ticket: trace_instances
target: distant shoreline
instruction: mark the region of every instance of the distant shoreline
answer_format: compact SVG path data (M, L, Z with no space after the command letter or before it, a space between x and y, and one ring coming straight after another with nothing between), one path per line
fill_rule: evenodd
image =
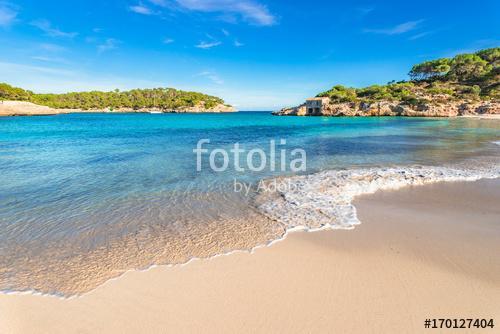
M187 107L177 110L170 110L166 111L158 108L142 108L138 109L122 108L114 109L106 111L107 110L92 109L88 110L78 109L58 109L35 104L30 102L18 101L2 101L0 104L0 116L49 116L62 114L83 113L104 113L109 114L132 113L150 113L154 112L165 113L217 113L238 112L235 108L220 104L208 110L203 110L198 107Z
M304 115L288 114L276 112L272 112L273 115L278 116L292 116L315 117L326 117L339 118L343 117L348 118L359 118L380 117L403 118L432 118L437 119L441 118L446 119L464 119L468 118L472 119L495 120L500 120L500 114L478 114L456 115L452 115L448 116L438 115L437 116L433 115L312 115L308 116Z
M22 101L2 101L0 104L0 117L29 116L51 116L65 114L74 114L78 113L89 114L116 114L135 113L139 114L150 113L167 113L171 114L176 113L229 113L240 112L232 107L228 107L224 105L207 110L202 110L195 107L186 108L179 110L171 110L165 111L158 108L144 108L138 109L122 108L111 110L92 109L88 110L78 109L58 109ZM308 116L331 117L421 117L444 118L474 118L481 119L500 120L500 114L474 114L452 115L424 115L420 114L410 115L370 114L363 114L347 115L343 114L333 115L324 114L306 115ZM306 116L299 113L293 112L289 109L284 109L280 111L270 112L274 115L283 116ZM290 112L282 112L285 110Z
M326 97L306 99L306 103L299 106L290 108L285 108L278 111L274 111L272 115L283 116L317 116L340 117L344 116L353 117L373 117L384 116L407 117L473 117L498 119L500 116L500 103L496 101L475 102L469 101L451 101L439 103L430 103L414 106L406 105L400 102L385 101L373 102L369 103L365 102L349 102L337 103Z

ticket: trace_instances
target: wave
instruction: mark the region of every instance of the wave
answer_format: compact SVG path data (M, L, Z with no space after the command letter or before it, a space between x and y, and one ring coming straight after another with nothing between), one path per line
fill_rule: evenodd
M356 213L356 208L352 203L355 197L365 194L373 193L379 190L386 190L397 189L407 186L414 186L446 181L473 181L485 178L500 178L500 165L492 164L479 167L452 167L418 166L383 168L365 168L345 170L334 170L321 172L311 175L274 179L274 194L263 194L258 207L266 216L283 224L288 229L303 229L308 230L331 229L351 229L360 223Z
M193 225L188 231L173 230L169 225L153 225L148 221L146 231L128 234L95 250L81 252L76 249L70 260L72 265L68 267L67 246L63 247L64 252L60 253L58 248L47 247L32 257L32 261L26 265L12 261L17 257L8 254L4 259L9 261L10 267L4 265L0 267L7 268L6 275L0 275L0 293L50 295L66 299L83 295L108 281L119 277L128 271L149 269L158 266L172 266L186 264L196 259L208 259L241 251L252 252L261 247L266 247L286 238L290 232L302 230L313 231L324 229L351 229L360 222L352 202L357 196L378 191L445 181L473 181L483 178L500 178L500 165L496 159L492 161L473 162L474 166L458 166L444 167L424 166L365 168L356 168L345 170L331 170L309 175L277 178L265 180L267 185L272 185L274 191L261 191L248 208L244 215L226 215L220 219ZM228 201L225 197L215 197L215 202ZM227 205L234 206L236 202L230 200ZM20 249L13 247L12 253ZM64 254L64 261L59 257Z

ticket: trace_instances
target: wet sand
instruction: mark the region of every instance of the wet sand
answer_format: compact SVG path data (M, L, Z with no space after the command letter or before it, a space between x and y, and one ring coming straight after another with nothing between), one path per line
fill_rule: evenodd
M291 234L283 241L250 254L241 252L208 260L197 260L183 266L154 268L144 272L129 272L81 297L65 300L48 296L18 295L0 295L0 333L163 333L167 332L264 333L342 332L347 333L423 333L425 318L494 318L497 326L500 319L500 233L500 179L471 182L441 183L381 192L361 197L355 201L362 224L354 229ZM478 330L482 332L494 332L497 328Z

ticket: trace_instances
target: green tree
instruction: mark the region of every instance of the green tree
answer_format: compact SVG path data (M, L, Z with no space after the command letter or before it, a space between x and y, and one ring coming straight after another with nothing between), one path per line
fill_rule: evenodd
M409 76L414 80L426 80L444 76L450 71L450 65L451 61L447 58L442 58L435 60L427 61L413 66L410 72L409 71Z
M393 97L392 96L388 87L389 86L373 85L368 87L360 89L357 90L357 95L361 98L369 101L384 100L389 100Z
M479 51L475 54L493 66L493 68L498 68L500 65L500 47L495 47L497 48L492 48Z
M321 93L316 96L321 97L330 97L332 101L341 103L342 102L351 102L356 101L357 97L356 89L340 85L336 85L329 90L325 92Z
M5 83L0 83L0 99L3 100L9 100L26 101L30 100L30 98L32 94L32 92L25 90L21 88L14 87Z
M452 61L450 70L447 75L450 79L459 81L460 82L464 82L473 80L478 79L482 76L486 75L492 70L492 66L487 61L483 59L479 56L475 54L461 54L454 57Z

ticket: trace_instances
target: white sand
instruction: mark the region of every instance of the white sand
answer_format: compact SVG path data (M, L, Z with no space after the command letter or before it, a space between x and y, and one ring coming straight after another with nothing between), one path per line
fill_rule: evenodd
M181 333L185 332L224 333L419 333L440 331L424 329L424 319L429 318L495 318L496 326L500 325L500 245L500 180L439 184L379 193L361 198L356 203L362 224L355 229L309 233L293 233L285 241L257 250L254 254L240 253L199 261L171 268L158 267L145 272L130 272L118 279L110 281L85 296L69 300L31 295L0 295L0 333ZM475 331L483 333L497 332L498 328Z
M19 101L0 101L0 116L14 116L19 115L26 116L47 115L51 115L63 113L67 113L69 110L56 109L27 102Z

